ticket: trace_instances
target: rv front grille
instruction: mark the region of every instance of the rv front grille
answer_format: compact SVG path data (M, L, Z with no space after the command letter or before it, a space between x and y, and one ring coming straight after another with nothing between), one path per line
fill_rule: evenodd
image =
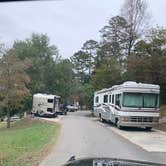
M156 117L131 117L130 116L129 121L134 122L158 122L158 118Z

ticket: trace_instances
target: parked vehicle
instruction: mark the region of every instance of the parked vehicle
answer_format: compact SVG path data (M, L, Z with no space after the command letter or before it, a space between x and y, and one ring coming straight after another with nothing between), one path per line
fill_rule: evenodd
M21 120L21 118L17 115L13 115L15 116L10 117L10 121L13 121L11 122Z
M39 94L34 94L33 97L33 104L32 113L36 115L43 116L56 116L58 112L62 111L59 108L59 102L60 96L47 94L43 94L37 93Z
M152 125L158 123L159 119L159 97L160 89L159 85L149 84L138 83L130 81L128 81L120 85L116 85L112 87L107 89L103 89L94 93L94 108L93 110L95 115L99 117L101 121L110 121L116 124L119 129L123 126L145 127L149 131L152 127Z
M74 105L68 105L66 106L67 110L67 111L71 112L78 111L78 106Z
M15 115L10 117L10 122L12 122L17 121L22 119L17 115ZM9 119L6 117L2 120L7 121Z
M60 103L59 108L61 112L60 114L63 115L67 115L67 109L65 104L61 104Z

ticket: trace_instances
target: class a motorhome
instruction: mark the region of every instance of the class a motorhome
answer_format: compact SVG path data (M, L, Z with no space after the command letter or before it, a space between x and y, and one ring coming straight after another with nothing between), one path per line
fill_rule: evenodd
M59 104L60 96L48 94L44 94L38 93L33 95L33 102L32 113L40 116L56 116L57 112L59 112Z
M93 110L95 115L99 117L101 121L111 121L111 122L116 124L118 128L125 126L141 127L145 127L148 131L149 130L151 129L153 124L157 124L159 119L159 99L160 89L159 85L150 84L138 83L130 81L127 81L120 85L116 85L111 87L107 89L103 89L94 93L94 106Z

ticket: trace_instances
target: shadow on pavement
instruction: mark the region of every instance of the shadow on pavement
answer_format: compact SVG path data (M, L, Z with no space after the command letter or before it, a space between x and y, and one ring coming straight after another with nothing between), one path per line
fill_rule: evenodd
M123 127L120 129L118 129L115 124L111 122L106 121L106 122L103 123L102 121L101 124L102 122L105 126L106 127L112 127L116 128L119 130L123 131L136 132L155 132L155 130L153 130L153 129L149 131L142 127L143 128L139 127ZM99 121L97 118L96 121Z
M99 118L97 118L97 117L93 115L91 111L79 111L79 114L76 116L83 116L91 119L92 121L97 122L98 122L102 124L106 127L110 127L117 128L117 130L119 130L131 132L155 132L155 130L151 129L153 130L149 130L149 131L144 128L138 127L122 127L122 129L118 129L114 123L108 121L102 122L100 122Z

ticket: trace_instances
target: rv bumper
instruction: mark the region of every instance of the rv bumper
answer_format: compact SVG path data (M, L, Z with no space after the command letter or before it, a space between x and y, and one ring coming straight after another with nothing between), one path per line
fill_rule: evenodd
M126 126L131 127L129 126L134 127L150 127L155 124L158 124L159 118L160 117L120 117L119 120L120 125L122 126Z

